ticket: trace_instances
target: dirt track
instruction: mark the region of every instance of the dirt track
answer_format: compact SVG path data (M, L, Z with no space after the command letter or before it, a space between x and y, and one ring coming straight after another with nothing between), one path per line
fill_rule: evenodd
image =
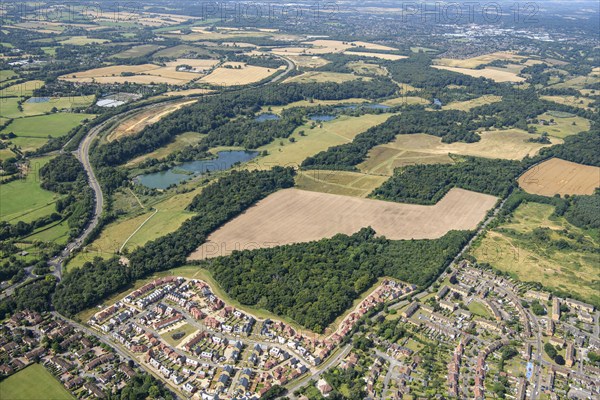
M209 236L207 243L201 246L190 256L191 261L230 254L233 250L269 247L293 243L306 242L334 236L339 233L352 234L364 227L371 226L377 233L394 240L411 239L434 239L442 236L451 230L461 230L474 229L496 202L496 197L454 188L437 204L433 206L413 205L290 189L278 192L268 197Z

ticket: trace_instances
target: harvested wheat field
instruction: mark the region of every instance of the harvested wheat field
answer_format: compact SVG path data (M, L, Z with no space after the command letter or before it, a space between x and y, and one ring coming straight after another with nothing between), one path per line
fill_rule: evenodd
M451 230L467 230L474 229L496 202L496 197L459 189L452 189L437 205L429 206L406 204L291 189L286 189L272 194L209 236L207 242L198 248L189 258L193 260L205 259L228 254L237 249L262 248L329 238L339 233L352 234L364 227L370 226L379 234L393 240L424 239L433 239L441 237Z
M502 61L512 61L517 62L526 58L509 52L496 52L494 53L488 54L470 58L464 59L451 59L443 58L434 60L436 64L451 67L471 68L475 68L481 65L489 63L493 61L501 60Z
M397 55L393 54L379 53L364 52L354 51L345 51L344 54L357 56L368 57L376 58L386 60L394 60L392 61L408 58L407 56Z
M155 123L165 116L183 107L192 104L198 100L185 100L179 102L171 103L161 107L149 109L136 114L119 124L115 129L111 131L107 137L108 142L124 137L137 134L145 127Z
M600 168L571 162L556 158L551 159L533 167L520 177L519 184L526 192L546 196L552 196L556 194L565 195L589 195L593 194L595 189L600 186Z
M481 77L490 79L496 82L521 82L525 81L525 78L517 76L514 72L498 69L493 68L473 69L453 67L449 67L443 66L435 65L432 67L436 68L464 74L474 77Z
M202 82L220 86L232 86L245 85L262 81L275 73L278 69L273 69L262 67L248 65L244 63L234 62L228 62L217 68L210 74L201 79ZM285 69L284 66L279 69Z
M176 67L180 63L174 62L164 67L152 64L134 65L118 65L98 68L61 76L60 79L67 81L81 83L120 84L125 82L143 84L158 83L162 83L174 85L181 85L199 78L204 75L194 72L189 72L177 71ZM180 64L188 64L186 61Z

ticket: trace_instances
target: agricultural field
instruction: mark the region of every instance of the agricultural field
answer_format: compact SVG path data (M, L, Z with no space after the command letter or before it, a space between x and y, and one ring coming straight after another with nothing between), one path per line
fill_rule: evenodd
M107 139L109 142L123 137L135 135L136 134L146 127L157 122L165 116L181 108L196 102L196 100L185 100L183 101L173 102L160 107L155 107L139 112L124 120L118 125L108 134Z
M435 60L435 64L443 66L465 68L475 68L481 65L487 64L494 61L508 61L519 62L526 58L509 52L496 52L489 54L483 55L466 59L450 59L444 58Z
M534 125L540 133L542 132L546 132L551 136L559 138L564 138L590 129L590 123L588 120L578 116L549 111L537 117L540 120L548 121L551 125Z
M11 119L34 116L49 113L55 108L58 110L67 110L85 108L92 104L95 98L94 94L87 96L54 97L46 98L31 98L22 103L22 111L18 109L18 102L24 99L18 97L4 98L0 98L0 116Z
M323 122L312 127L313 120L297 128L291 136L293 142L288 139L278 139L264 146L258 147L258 152L267 151L268 155L250 163L250 168L270 168L277 165L284 166L298 166L308 157L314 155L331 147L352 141L356 135L384 122L394 114L366 114L359 117L341 116L331 121ZM299 133L304 131L304 136Z
M183 44L159 50L152 56L155 58L178 58L191 55L210 55L211 53L204 48Z
M402 96L383 101L381 104L389 106L408 105L420 104L421 105L430 105L431 102L421 97L413 96Z
M307 107L326 106L335 105L356 104L360 104L369 102L369 100L362 98L349 98L351 99L335 100L302 100L294 102L281 106L275 106L263 107L261 111L263 113L270 113L281 114L282 110L289 109L296 107Z
M412 239L430 239L439 238L451 230L467 230L475 228L497 201L496 197L454 188L434 206L413 205L292 189L287 189L274 193L210 235L206 243L199 247L188 259L195 260L210 258L231 253L236 248L257 248L313 241L333 236L339 233L352 234L364 227L370 226L379 234L393 240Z
M366 52L354 51L345 51L344 54L349 55L374 58L386 60L391 60L393 61L408 58L405 56L393 54L379 53Z
M600 187L600 168L575 163L556 158L551 159L533 167L519 178L519 185L526 191L530 193L546 196L553 196L557 194L563 195L589 195L593 194L595 189Z
M170 65L163 67L153 64L143 64L141 65L118 65L98 68L61 76L60 79L71 82L80 83L88 83L111 84L122 83L126 82L143 84L158 83L162 83L176 85L181 85L204 76L198 73L176 71L176 65Z
M358 165L359 169L366 173L387 175L391 176L394 169L408 165L423 164L449 163L453 162L449 154L467 155L481 157L520 160L527 156L534 156L541 149L550 145L528 142L527 139L537 136L518 129L483 132L480 133L481 138L480 142L470 143L457 142L450 144L443 143L441 138L425 134L416 134L398 135L394 141L386 144L377 146L370 150L368 157L364 162ZM562 143L561 139L552 139L552 144Z
M319 39L318 40L302 42L303 47L299 46L295 47L278 48L272 51L276 54L289 55L303 55L301 54L318 55L345 52L349 50L359 50L355 53L360 53L360 49L364 48L364 49L384 51L394 51L398 49L373 43L361 42L348 42L335 40ZM389 56L386 54L367 53L363 53L376 58L378 55L385 56ZM362 54L354 54L358 56ZM403 58L401 55L397 57Z
M102 44L107 43L110 41L104 39L90 38L86 36L72 36L68 38L60 41L61 44L66 45L75 45L82 46L90 44Z
M4 399L19 400L51 399L52 400L69 400L74 398L52 374L39 364L33 364L0 382L0 398Z
M199 81L213 85L226 87L231 86L245 85L259 82L269 77L275 73L278 69L273 69L262 67L248 65L244 63L233 62L229 62L213 70L213 72L199 80ZM286 68L280 66L280 70Z
M172 97L175 96L187 96L200 95L207 94L215 92L214 91L207 89L202 89L198 88L196 89L191 89L179 90L171 91L164 93L164 96Z
M348 81L360 79L369 80L371 79L368 77L361 77L356 75L343 73L331 72L309 71L311 72L305 72L300 75L294 76L285 80L285 83L306 83L327 82L342 83Z
M39 170L53 157L45 157L43 158L35 158L30 161L30 166L25 179L18 180L0 185L0 220L14 223L18 221L30 222L41 217L49 215L55 211L55 203L61 195L40 188Z
M315 170L310 170L306 171L299 171L296 177L296 182L295 187L302 190L333 194L360 197L366 197L374 190L382 185L387 179L387 177L375 175L369 175L357 172L343 171Z
M6 88L0 90L0 97L23 97L32 96L35 89L39 89L44 86L44 82L40 80L31 80L23 83L12 85Z
M473 69L443 66L437 65L432 66L436 68L464 74L474 77L481 77L490 79L496 82L514 82L516 83L525 81L525 78L517 76L517 74L503 69L487 67L482 69Z
M145 56L162 48L164 46L152 45L138 45L140 46L135 46L122 52L115 54L113 58L121 59L125 59L141 57Z
M442 110L453 110L468 111L473 108L481 106L498 102L502 100L502 96L489 95L486 95L470 100L458 102L453 102L442 106Z
M24 151L36 149L46 143L49 137L58 137L66 135L71 129L79 125L83 120L93 118L95 115L76 113L57 113L45 115L15 119L0 132L6 134L13 132L17 137L9 141L20 147Z
M597 305L600 304L600 297L597 290L598 280L597 267L600 260L598 254L591 251L586 251L578 247L577 240L589 244L589 249L598 248L600 243L586 232L572 225L562 217L553 217L554 206L529 202L518 207L510 221L488 232L484 238L475 244L471 252L479 262L487 262L495 268L509 273L522 281L538 282L547 287L577 294ZM549 228L549 239L537 241L531 239L535 228ZM560 250L550 244L562 239L574 247Z
M4 82L17 77L18 76L14 71L10 70L0 70L0 82Z

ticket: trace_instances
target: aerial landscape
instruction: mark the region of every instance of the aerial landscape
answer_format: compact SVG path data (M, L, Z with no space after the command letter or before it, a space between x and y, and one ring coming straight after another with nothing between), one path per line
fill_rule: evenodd
M150 0L146 2L14 0L0 3L0 400L109 399L352 399L515 399L519 400L600 399L600 4L597 0L513 2L358 0L273 2Z

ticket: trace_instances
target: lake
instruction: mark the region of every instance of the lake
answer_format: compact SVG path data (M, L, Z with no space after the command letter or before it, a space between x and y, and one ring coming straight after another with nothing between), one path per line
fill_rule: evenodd
M255 121L261 122L273 120L280 120L280 118L278 115L270 113L264 113L266 114L262 114L255 117Z
M323 122L331 121L337 117L334 115L312 115L308 118L314 121Z
M150 188L159 189L165 189L174 184L178 184L188 179L193 176L200 176L208 172L215 171L221 171L229 169L237 163L241 163L249 161L255 158L259 153L255 151L222 151L217 153L217 157L212 159L187 162L164 171L142 175L135 177L134 181Z

